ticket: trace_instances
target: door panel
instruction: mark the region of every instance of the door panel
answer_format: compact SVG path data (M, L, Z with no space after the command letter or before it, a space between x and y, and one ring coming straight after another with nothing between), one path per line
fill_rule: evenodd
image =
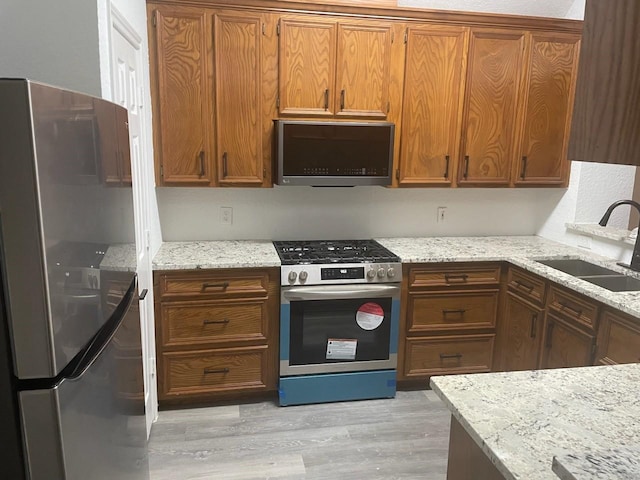
M536 369L538 364L539 347L542 335L544 315L542 309L530 305L519 297L508 291L502 320L504 324L502 328L505 338L504 345L502 349L502 360L501 369L507 371Z
M385 118L387 114L389 86L391 41L391 26L386 24L358 24L340 23L338 27L337 53L336 88L335 96L337 105L335 107L338 116L359 116L377 118Z
M211 180L210 155L208 132L211 124L209 110L210 100L207 88L207 38L206 13L173 9L175 13L166 15L159 10L156 11L156 33L159 97L159 151L155 153L161 158L163 183L188 184L209 184Z
M303 18L287 18L280 21L280 115L309 115L332 116L334 112L334 99L336 43L336 22L318 21Z
M494 30L472 30L470 42L466 97L465 102L465 117L463 123L463 144L458 183L479 185L508 186L511 178L511 166L515 153L517 133L517 115L520 93L525 37L524 32L517 32Z
M561 36L557 34L533 34L531 38L531 50L524 118L525 119L520 159L515 180L516 184L563 184L568 176L569 162L566 156L579 48L579 36Z
M216 100L216 111L218 178L219 184L251 184L262 185L264 175L262 138L261 43L261 32L262 22L260 17L237 17L225 14L214 16L214 40Z
M461 101L464 78L463 74L466 60L467 29L409 28L408 33L400 155L400 186L451 185L459 147L461 114L462 108Z
M545 326L545 343L543 348L540 368L567 368L572 367L587 366L592 364L593 347L595 342L595 338L570 324L554 317L552 314L547 314L547 320Z

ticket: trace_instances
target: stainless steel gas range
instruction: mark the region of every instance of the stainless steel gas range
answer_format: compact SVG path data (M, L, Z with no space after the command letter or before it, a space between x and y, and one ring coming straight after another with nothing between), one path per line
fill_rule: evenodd
M349 241L273 241L281 260L280 367L279 394L280 406L348 400L395 397L401 277L402 269L399 258L374 240Z

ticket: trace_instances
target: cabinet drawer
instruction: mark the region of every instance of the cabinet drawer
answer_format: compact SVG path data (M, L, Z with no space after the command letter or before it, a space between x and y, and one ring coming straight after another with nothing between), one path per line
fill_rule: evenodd
M549 293L549 298L548 307L554 311L556 315L565 320L573 321L590 329L595 330L597 323L598 309L597 305L585 297L567 291L551 285Z
M614 364L633 363L640 362L640 323L635 319L616 313L607 311L602 314L599 328L598 341L597 363L602 364Z
M495 328L498 303L498 290L492 290L478 291L449 293L432 292L421 294L410 294L408 309L410 316L408 320L408 333L431 331L486 328Z
M239 302L228 301L214 302L174 302L161 304L162 320L162 343L164 347L169 347L239 341L258 341L267 342L267 324L268 314L266 301L258 299Z
M268 295L268 285L269 277L267 272L261 271L250 274L237 274L227 271L216 272L210 271L199 273L190 272L170 273L160 274L159 284L160 296L164 298L169 297L175 298L200 296L214 298L264 296Z
M217 392L239 390L245 391L266 389L267 387L263 378L263 365L266 364L267 346L232 349L224 349L204 351L196 351L185 353L171 352L163 354L163 392L165 397L172 397L189 394L193 395Z
M477 335L419 338L407 338L406 343L406 350L405 373L407 377L427 376L431 375L482 372L489 372L491 368L495 335L490 333L485 335Z
M523 271L515 268L510 268L508 272L508 277L507 281L508 287L520 297L526 299L535 304L541 305L544 304L546 291L546 282L540 278L530 275Z
M409 280L409 288L414 289L428 287L446 286L451 287L471 285L491 285L499 283L500 275L500 265L484 265L480 266L466 265L457 266L455 265L444 267L440 265L435 265L430 267L415 267L410 269Z

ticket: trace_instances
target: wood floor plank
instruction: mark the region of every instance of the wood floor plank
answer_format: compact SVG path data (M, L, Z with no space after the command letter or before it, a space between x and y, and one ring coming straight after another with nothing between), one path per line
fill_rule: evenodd
M153 427L149 447L152 480L184 479L188 480L221 479L336 480L445 479L446 473L450 412L431 391L398 392L396 398L287 407L279 407L274 400L230 406L184 410L161 411L159 420Z

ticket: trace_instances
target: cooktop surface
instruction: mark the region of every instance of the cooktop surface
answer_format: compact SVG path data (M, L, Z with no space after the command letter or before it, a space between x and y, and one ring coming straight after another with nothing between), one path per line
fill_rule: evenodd
M272 241L275 247L283 265L310 264L353 263L384 263L399 262L400 258L374 240L324 240L322 241Z

